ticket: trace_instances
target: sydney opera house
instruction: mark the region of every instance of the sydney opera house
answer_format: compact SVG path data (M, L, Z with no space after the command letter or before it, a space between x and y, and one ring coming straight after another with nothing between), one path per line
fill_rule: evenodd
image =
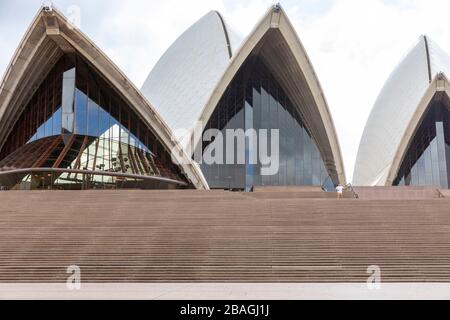
M98 189L123 188L146 189L188 188L207 189L211 188L249 190L254 186L323 186L330 190L336 185L345 183L343 163L337 137L324 94L305 50L283 10L278 6L270 9L248 37L241 42L216 11L208 13L177 39L152 70L141 91L79 30L73 27L61 13L51 8L42 10L33 21L13 58L2 82L0 96L0 183L4 189ZM261 175L261 161L249 163L253 153L251 141L247 138L243 147L246 158L243 163L198 163L191 152L187 152L183 141L197 139L192 143L203 153L211 142L193 134L196 123L203 123L202 130L214 129L224 133L230 129L279 130L278 169L273 175ZM184 129L182 137L176 133ZM173 153L180 161L173 161ZM224 146L224 157L229 156Z
M55 9L47 8L40 11L26 33L2 81L0 95L0 184L3 189L168 189L181 188L250 190L256 186L320 186L330 191L337 185L346 183L343 162L336 132L325 97L308 56L293 27L282 8L276 5L269 10L245 39L240 39L216 10L208 13L188 29L170 46L151 71L141 90L137 89L102 51ZM362 137L355 167L353 184L357 186L438 186L448 189L450 177L450 137L447 71L450 67L450 57L424 35L392 74L376 101ZM213 140L204 138L212 128L224 134L228 129L241 130L279 130L277 156L279 164L275 173L262 175L262 161L250 162L251 157L260 157L248 137L241 146L246 161L226 163L205 163L196 159L195 152L206 153ZM235 157L226 147L222 146L221 155ZM193 134L199 122L201 134ZM185 148L190 142L195 148Z
M380 269L384 282L450 282L450 222L448 218L450 190L450 57L426 36L422 36L386 82L369 117L359 148L352 185L347 182L337 134L320 81L296 31L281 6L272 6L244 40L231 30L218 12L212 10L196 22L169 47L150 72L142 88L138 89L116 65L87 37L55 8L45 7L37 13L13 57L0 84L0 296L3 282L66 282L68 265L80 267L83 281L97 283L111 282L294 283L366 283L369 270ZM258 290L258 295L292 298L293 288ZM247 301L251 297L239 287L218 290L221 298L240 292ZM261 139L257 145L251 132L266 132L266 154L261 153ZM277 158L276 171L265 175L269 158ZM338 184L348 187L339 201L333 191ZM177 291L172 287L155 294L155 299ZM226 162L200 161L210 156L226 158ZM184 285L178 298L186 292L200 287ZM227 132L245 132L244 140ZM234 141L233 149L228 148L229 139ZM328 287L324 287L324 296L329 297ZM275 136L279 146L271 144Z

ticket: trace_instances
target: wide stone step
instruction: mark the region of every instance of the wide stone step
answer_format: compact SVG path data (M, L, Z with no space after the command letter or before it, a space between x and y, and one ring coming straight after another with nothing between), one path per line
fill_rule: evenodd
M450 199L371 200L299 198L299 192L267 192L241 193L221 191L198 191L194 190L160 191L111 190L102 191L0 192L0 282L65 282L67 278L67 266L78 265L81 269L83 282L365 282L368 276L367 268L374 264L381 268L383 282L450 282Z

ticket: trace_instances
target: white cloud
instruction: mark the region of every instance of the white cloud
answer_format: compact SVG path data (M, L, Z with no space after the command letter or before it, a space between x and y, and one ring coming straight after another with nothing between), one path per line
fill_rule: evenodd
M337 128L346 168L347 178L351 178L359 141L366 121L375 99L388 75L419 36L425 33L450 53L450 24L446 23L450 5L450 1L444 0L295 0L287 0L281 2L305 46L322 84ZM209 10L219 10L231 27L243 35L247 35L273 2L265 0L249 0L244 2L235 0L202 0L182 1L176 0L154 1L122 1L54 0L55 5L64 12L69 5L76 4L82 8L82 30L98 44L111 58L139 87L153 66L171 43L187 28ZM3 73L22 35L42 1L38 0L27 0L9 1L1 0L0 8L0 73ZM13 20L11 12L16 12ZM22 12L18 17L17 12Z

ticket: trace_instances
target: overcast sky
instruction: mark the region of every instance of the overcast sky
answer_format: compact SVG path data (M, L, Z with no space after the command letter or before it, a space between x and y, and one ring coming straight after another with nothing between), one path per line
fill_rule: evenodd
M286 0L281 3L295 27L310 57L324 90L337 129L346 169L347 179L351 181L357 150L363 129L373 104L383 84L393 69L415 42L421 34L427 34L445 50L450 53L450 24L448 20L450 1L444 0ZM65 14L73 4L81 8L81 28L128 76L139 88L158 59L176 38L187 28L210 10L219 10L229 25L244 38L274 2L263 0L191 0L187 1L179 0L95 0L54 0L53 4ZM3 74L20 40L43 1L37 0L0 0L0 74Z

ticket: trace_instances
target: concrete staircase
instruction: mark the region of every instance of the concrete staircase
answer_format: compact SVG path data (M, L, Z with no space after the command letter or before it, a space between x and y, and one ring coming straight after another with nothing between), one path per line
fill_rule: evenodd
M438 187L400 187L354 187L355 192L357 193L360 199L371 200L395 200L426 199L431 199L444 197Z
M376 265L381 268L382 280L386 282L450 282L450 199L440 198L397 200L337 199L297 197L302 191L260 190L252 194L217 191L180 190L176 191L122 191L0 192L0 282L65 282L67 278L66 270L69 265L80 265L83 282L366 282L368 266ZM319 190L309 190L316 196Z
M296 186L294 187L255 187L253 193L248 193L247 195L253 198L260 199L337 199L337 192L326 192L321 189L321 187L313 186ZM352 193L349 191L344 191L343 198L351 199L354 198Z

